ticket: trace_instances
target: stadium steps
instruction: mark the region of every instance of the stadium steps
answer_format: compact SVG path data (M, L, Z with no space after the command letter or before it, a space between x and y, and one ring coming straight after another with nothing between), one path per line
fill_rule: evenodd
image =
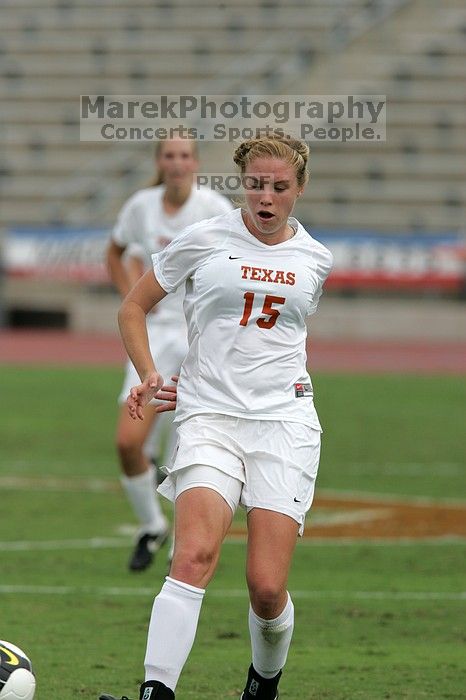
M439 188L437 182L427 180L412 182L410 178L393 181L366 179L354 181L343 176L339 178L316 179L309 191L309 198L322 200L326 198L335 199L341 198L357 202L366 201L370 203L407 203L411 202L416 205L425 201L442 204L455 195L459 197L461 192L455 183L449 183ZM60 174L42 174L40 178L34 175L26 175L20 179L14 178L8 178L0 183L1 192L9 198L26 196L27 198L60 197L63 190L63 181ZM93 194L94 189L92 183L92 177L84 174L74 179L72 191L67 195L74 198Z
M189 11L193 4L187 0L160 1L144 0L101 0L3 0L2 11L3 36L0 41L0 86L4 123L0 136L0 168L1 224L61 221L111 224L122 201L148 178L152 168L149 143L124 144L124 149L107 143L78 142L76 94L203 94L242 93L246 84L257 94L278 93L279 78L284 75L284 94L328 94L330 84L334 94L388 94L387 143L312 144L311 183L297 210L303 218L321 226L367 226L382 230L399 228L457 229L464 225L464 206L459 185L466 174L465 116L462 93L466 74L464 2L450 0L440 4L427 0L408 1L378 29L363 32L338 59L339 40L358 13L378 12L382 6L394 6L393 0L298 0L287 3L240 0L223 11L215 0L196 3L196 13ZM231 168L231 145L226 145L220 157L215 145L207 144L201 153L204 171L227 172Z
M388 135L387 150L400 150L404 149L409 152L449 149L453 152L462 152L466 154L466 133L460 129L449 131L447 136L438 128L427 125L424 127L403 127L389 126ZM41 124L35 125L13 124L9 123L3 126L0 136L0 146L7 148L11 144L21 144L27 142L38 148L47 148L53 144L66 146L79 140L79 127L74 125L56 124ZM353 144L354 149L361 147L366 153L375 152L378 147L377 141ZM332 152L335 146L329 144L325 146ZM116 143L118 139L109 139L112 143ZM146 141L148 148L150 148L150 143ZM109 132L110 137L113 132ZM343 154L342 150L338 151Z
M233 77L243 82L249 70L256 77L265 77L275 69L272 64L278 41L281 49L276 61L300 47L304 65L324 47L328 31L365 4L365 0L298 0L282 5L278 2L241 0L223 10L215 0L196 2L196 13L189 12L193 4L187 0L154 3L150 0L120 0L95 3L89 0L5 0L2 4L2 26L4 30L0 42L0 98L5 105L5 126L0 135L0 144L3 153L0 164L5 176L10 173L17 182L8 186L9 200L1 211L9 222L14 191L36 199L34 207L39 220L45 211L45 220L50 219L50 179L44 178L47 187L33 186L26 170L12 167L17 152L21 151L24 162L33 163L32 180L40 169L49 167L48 154L54 153L54 162L60 161L63 218L79 198L84 217L93 216L94 204L87 206L86 193L81 191L80 176L95 172L104 181L122 178L128 188L133 176L136 187L137 176L130 166L115 166L104 143L77 143L76 117L76 94L100 93L203 94L208 76L220 76L228 94L237 90ZM138 175L152 168L146 154L150 144L125 144L125 150L142 156ZM116 181L112 189L114 202L108 202L106 209L112 211L123 195ZM71 196L64 176L66 162L69 167L68 177L76 175L78 182ZM17 217L29 221L28 203L18 200ZM52 218L56 219L56 207L52 205ZM265 92L270 92L270 85L264 81Z
M264 40L272 34L278 38L281 33L279 29L270 31L260 27L247 27L239 34L224 31L214 32L201 28L191 28L189 32L174 29L168 32L155 26L150 28L144 27L136 33L124 31L120 28L108 33L102 29L92 28L88 30L75 29L71 32L46 28L35 33L29 33L16 29L11 29L1 38L0 48L3 55L10 54L13 58L18 55L26 57L32 54L43 54L58 55L64 59L69 52L77 52L85 56L88 52L103 60L106 56L112 59L123 53L147 55L158 57L166 52L176 53L199 52L207 55L233 51L241 51L255 49L260 52ZM320 31L313 32L308 29L296 28L296 42L303 42L304 46L309 45L312 37L312 45L321 48L323 38ZM296 52L296 47L294 43L282 42L279 54Z
M464 37L464 4L460 6L454 0L444 3L412 2L381 28L359 39L341 58L337 56L311 74L313 90L318 93L329 83L336 86L335 93L352 94L387 95L387 139L385 143L337 145L327 143L320 148L321 155L325 150L329 159L334 159L336 180L340 178L339 157L345 173L352 173L352 183L332 190L330 184L328 194L334 203L322 201L322 175L317 171L300 206L305 219L320 223L335 221L335 204L339 209L342 225L350 225L356 209L360 221L381 230L400 225L413 230L424 227L428 230L443 229L462 230L466 209L464 185L466 178L466 159L464 131L466 113L464 109L466 54L466 43ZM372 170L371 178L380 184L367 190L361 181ZM432 191L418 187L424 178L430 180ZM406 199L399 190L397 183L406 186ZM385 201L387 194L394 205L390 210ZM449 49L442 54L442 45ZM366 165L360 168L365 155ZM376 224L377 210L380 218Z
M408 230L430 232L457 230L464 221L464 212L449 212L435 205L424 204L421 206L384 204L357 206L332 204L326 201L312 200L298 205L294 214L316 228L352 228L357 229L366 228L373 231L402 232ZM82 209L78 206L83 201L67 200L69 209L65 217L60 201L52 200L46 202L42 199L27 200L23 198L17 199L5 199L2 214L7 226L24 225L37 225L38 220L44 224L71 225L83 225ZM94 198L87 203L85 224L92 226L113 226L118 210L117 204L111 209ZM127 197L128 188L122 193L117 187L116 196L120 203ZM21 207L21 220L18 222L18 207ZM78 216L74 216L74 205L77 205Z
M67 13L48 8L26 9L19 7L2 7L2 25L4 30L19 29L26 31L39 31L46 28L64 31L79 30L97 31L103 28L107 31L120 30L136 33L144 27L155 26L159 30L187 29L186 6L173 7L173 11L168 12L153 5L140 10L129 4L125 7L105 6L95 4L85 8L77 7ZM319 28L324 29L338 18L338 10L331 6L321 5L316 11L304 12L302 6L293 6L293 3L279 4L273 12L268 12L252 3L248 6L247 13L240 7L215 4L202 6L196 4L195 11L189 14L189 27L205 31L224 30L239 33L247 26L252 27L260 25L264 29L274 30L285 25L287 29Z
M315 228L342 229L366 229L376 232L394 232L419 231L432 234L442 231L458 231L464 222L464 209L460 211L455 210L451 211L438 206L425 203L421 206L417 205L370 204L358 205L349 202L345 205L333 205L327 200L323 201L311 199L301 203L295 210L296 215Z
M464 155L460 153L438 154L423 153L412 156L408 155L404 156L396 152L373 156L359 152L348 158L343 158L337 153L328 153L325 146L312 150L310 162L311 178L316 181L322 179L334 179L336 171L341 176L354 176L356 171L359 177L374 180L383 180L387 178L411 178L414 174L418 180L437 180L441 177L443 182L458 182L464 179ZM88 143L87 146L78 144L67 146L65 159L61 145L51 145L40 154L22 144L9 146L8 155L0 155L0 177L2 168L8 168L11 173L22 177L42 175L45 169L48 173L62 177L69 171L70 165L79 170L84 170L89 161L90 154L95 151L95 144ZM147 158L147 145L142 145L141 150L141 158ZM147 180L150 180L150 156L147 165ZM124 175L126 171L123 167L118 170L119 175Z
M400 46L403 52L419 55L419 54L439 60L445 57L466 57L466 50L464 38L457 32L452 32L447 36L434 32L416 32L407 36L400 42Z
M19 8L33 10L38 8L55 10L65 12L71 12L88 8L95 8L95 0L2 0L2 6L10 8ZM131 0L130 5L128 0L99 0L99 8L131 7L143 10L156 8L161 11L170 12L178 8L185 9L192 6L192 0ZM340 10L364 5L366 0L312 0L312 6L316 12L327 7L336 7ZM281 0L263 0L256 4L258 9L268 13L278 8ZM197 0L196 7L210 7L219 5L218 0ZM309 6L309 0L293 0L288 4L305 9ZM251 6L251 0L235 0L235 5L242 5L247 7Z

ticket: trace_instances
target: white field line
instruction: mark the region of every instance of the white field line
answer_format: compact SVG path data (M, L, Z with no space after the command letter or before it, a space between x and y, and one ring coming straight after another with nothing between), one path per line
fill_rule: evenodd
M316 508L311 514L310 520L311 526L332 525L336 525L341 524L346 525L370 521L377 519L386 519L392 516L392 511L387 508L371 509L373 508L365 508L361 510L346 510L343 512L330 512L325 508Z
M416 477L425 475L434 476L458 476L464 474L465 468L465 464L460 462L436 462L432 463L412 462L353 462L345 465L340 465L347 473L356 474L370 474L380 470L381 473L385 474L401 476L411 476Z
M352 537L318 537L306 536L306 530L304 536L298 540L297 547L313 547L317 546L324 547L342 546L346 547L351 546L402 546L433 545L466 545L466 537L459 535L446 535L418 537L374 538L362 537L358 538ZM231 544L241 544L245 543L245 535L228 535L225 542Z
M391 505L413 505L447 507L462 507L466 508L466 499L455 499L446 497L436 498L412 495L403 495L399 494L362 491L344 490L339 490L323 488L322 489L316 488L316 500L320 496L330 498L334 498L342 501L347 500L358 500L373 504L378 502L382 504Z
M72 539L36 541L32 540L12 541L0 541L0 552L4 553L13 552L60 551L99 549L128 548L134 539L119 537L95 537L87 539ZM305 547L366 546L402 546L435 545L466 545L466 537L450 535L443 535L438 537L414 538L382 538L378 539L360 538L318 538L304 537L299 540L297 547ZM245 545L246 534L228 535L224 544L237 545Z
M86 539L72 539L41 541L6 541L0 542L0 552L6 552L11 551L15 552L26 551L52 551L56 550L60 551L90 549L121 548L129 546L130 542L128 539L118 538L112 538L97 537Z
M305 536L298 541L298 546L344 546L346 547L350 545L355 546L367 545L374 546L407 546L430 545L466 545L466 537L458 535L438 535L440 536L412 537L384 538L371 538L359 537L361 538L345 537L334 538L321 537L317 538Z
M37 476L32 477L3 475L5 476L0 476L0 489L6 489L18 491L28 491L75 492L94 492L98 493L115 492L120 491L120 486L117 479L82 478L76 477L64 478L52 476Z
M330 599L375 600L460 601L466 600L466 591L447 592L437 591L366 591L344 590L290 590L292 597L298 599ZM11 585L0 585L0 594L49 595L75 595L136 597L153 596L157 593L156 588L114 587L102 587ZM208 591L208 596L221 599L234 598L247 598L247 589L213 589Z

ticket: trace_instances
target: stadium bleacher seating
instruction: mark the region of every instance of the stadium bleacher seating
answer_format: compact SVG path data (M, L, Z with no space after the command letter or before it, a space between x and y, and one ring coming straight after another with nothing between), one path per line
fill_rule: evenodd
M462 0L295 0L284 3L268 0L237 0L233 2L174 0L4 0L1 10L0 51L0 226L55 224L72 225L110 225L122 201L149 178L151 171L150 144L85 142L79 140L79 94L227 94L388 95L387 139L385 143L327 143L312 145L311 183L297 213L304 221L319 227L361 227L383 232L390 230L458 231L465 225L466 111L466 8ZM203 149L202 167L209 172L228 172L232 150L210 144Z

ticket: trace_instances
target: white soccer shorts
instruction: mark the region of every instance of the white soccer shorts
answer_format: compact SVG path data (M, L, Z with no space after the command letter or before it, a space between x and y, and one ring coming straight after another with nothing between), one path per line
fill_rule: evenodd
M172 501L186 489L196 486L209 486L221 494L234 511L239 503L248 510L257 507L285 514L299 523L299 535L303 534L305 515L312 505L320 455L321 431L299 423L285 421L248 419L216 414L199 414L181 423L178 428L178 441L171 464L165 468L168 476L158 489L160 493ZM200 465L214 469L199 471ZM195 467L195 471L190 475L190 467Z

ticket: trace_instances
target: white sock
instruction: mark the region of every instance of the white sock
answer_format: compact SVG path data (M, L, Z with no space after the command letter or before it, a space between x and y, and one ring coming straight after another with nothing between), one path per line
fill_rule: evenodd
M294 608L291 598L288 593L288 601L283 611L277 618L270 620L263 619L256 615L250 605L249 612L249 627L251 639L253 668L264 678L269 679L277 675L285 665L292 637L294 625Z
M162 511L158 496L155 490L156 485L155 470L151 465L148 470L141 474L131 477L124 475L120 479L128 499L141 526L141 534L157 534L163 531L167 528L167 521Z
M184 665L191 650L196 633L200 611L205 591L167 576L164 584L153 605L148 634L145 661L145 681L156 680L163 683L174 691Z

